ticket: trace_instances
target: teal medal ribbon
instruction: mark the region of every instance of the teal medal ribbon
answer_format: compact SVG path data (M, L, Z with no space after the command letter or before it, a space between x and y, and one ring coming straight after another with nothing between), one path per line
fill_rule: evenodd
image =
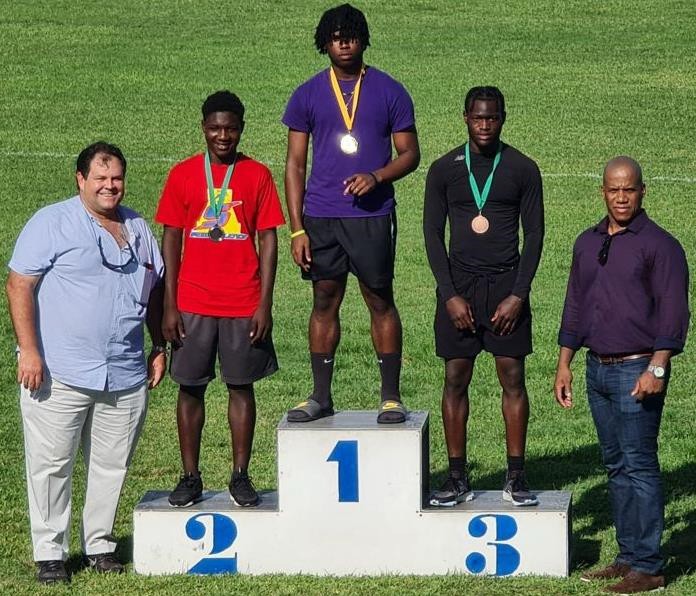
M500 143L496 154L494 160L492 169L485 182L483 190L480 190L473 174L471 167L471 162L469 145L468 141L465 145L465 160L469 174L469 184L477 206L480 213L472 220L471 226L475 233L484 234L489 229L489 220L481 213L490 192L495 171L501 159L501 148Z
M237 155L232 164L228 166L220 191L217 195L215 194L210 157L207 150L205 153L205 173L208 190L209 208L214 212L216 222L214 226L208 233L209 237L214 241L221 241L224 237L224 233L218 224L219 219L232 175L236 164Z

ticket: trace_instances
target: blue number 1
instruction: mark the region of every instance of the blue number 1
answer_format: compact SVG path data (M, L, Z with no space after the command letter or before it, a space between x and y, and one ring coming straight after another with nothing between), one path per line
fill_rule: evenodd
M339 502L359 502L358 467L358 444L357 440L342 440L337 443L326 461L338 463L338 498Z

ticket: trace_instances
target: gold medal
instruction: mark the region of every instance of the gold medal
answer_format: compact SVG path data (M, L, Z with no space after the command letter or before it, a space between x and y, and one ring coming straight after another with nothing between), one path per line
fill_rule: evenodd
M358 143L356 138L351 134L349 133L341 137L340 142L340 147L342 152L346 154L351 155L357 153L358 149Z
M329 68L329 76L331 84L347 133L341 137L339 145L342 152L348 155L355 155L358 151L358 142L355 136L351 135L356 115L362 80L365 73L364 67L356 83L352 96L351 109L349 114L348 107L345 102L341 91L333 68Z
M487 232L489 228L489 222L487 218L480 213L471 221L471 227L474 232L478 234L483 234Z

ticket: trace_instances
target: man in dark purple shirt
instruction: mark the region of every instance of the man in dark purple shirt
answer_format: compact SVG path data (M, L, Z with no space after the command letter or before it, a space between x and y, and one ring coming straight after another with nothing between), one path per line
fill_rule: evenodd
M369 45L369 30L363 13L347 4L325 11L315 32L315 43L319 52L329 56L330 66L299 86L290 98L282 121L289 128L285 180L285 191L291 226L292 255L304 278L313 281L313 306L308 329L314 387L312 395L288 412L288 421L305 422L334 414L331 387L335 353L340 336L339 311L345 291L348 271L358 278L360 289L371 316L372 337L382 377L381 402L378 417L380 423L402 423L406 417L399 390L402 343L402 329L392 290L396 234L395 206L393 182L413 171L418 165L420 157L412 101L403 86L385 73L363 63L363 53ZM310 136L312 141L312 169L305 189L306 169ZM392 157L392 142L397 155Z
M620 156L609 161L604 170L602 189L608 216L578 237L575 245L559 338L560 352L554 389L556 400L564 409L572 406L572 376L570 365L576 351L587 346L586 375L588 398L609 480L609 490L619 552L611 566L582 575L583 580L622 578L608 591L630 594L664 587L663 564L660 545L664 522L664 503L657 447L660 422L670 373L669 359L683 350L689 321L688 300L688 269L684 252L677 240L649 219L641 205L645 190L640 165L630 157Z

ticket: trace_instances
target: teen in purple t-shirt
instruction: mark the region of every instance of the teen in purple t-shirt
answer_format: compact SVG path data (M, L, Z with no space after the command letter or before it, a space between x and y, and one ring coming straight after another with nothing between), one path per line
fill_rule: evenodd
M344 180L357 172L372 172L385 166L392 160L392 133L414 130L415 123L413 105L410 97L403 86L385 73L373 67L367 67L362 81L352 134L357 139L359 150L354 154L345 154L340 147L340 138L347 133L330 82L330 69L322 71L297 88L290 98L282 121L289 129L312 136L312 167L304 196L304 214L316 217L360 217L389 214L394 206L394 189L391 182L385 180L356 201L353 195L344 193ZM355 87L356 80L338 80L343 95L348 97Z
M289 128L285 180L286 199L291 223L292 254L304 277L313 281L313 307L310 319L309 341L314 387L310 397L288 412L288 420L300 423L334 414L331 391L334 357L340 336L339 311L345 291L348 271L356 276L371 317L371 328L382 380L378 423L397 423L406 420L406 411L401 402L399 386L402 344L402 329L392 290L396 233L394 189L392 183L413 171L418 165L420 158L412 101L403 86L388 75L363 63L363 53L369 45L369 30L364 14L347 3L324 12L315 33L316 48L330 57L330 66L301 85L290 98L282 121ZM312 143L312 169L305 189L306 170L310 136ZM392 143L397 155L392 157Z

